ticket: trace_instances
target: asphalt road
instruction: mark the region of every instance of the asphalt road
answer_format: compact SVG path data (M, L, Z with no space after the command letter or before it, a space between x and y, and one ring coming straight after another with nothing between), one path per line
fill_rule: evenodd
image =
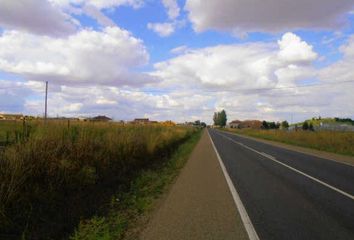
M261 240L270 239L299 239L303 240L308 239L327 239L331 240L338 239L354 239L354 167L352 166L285 149L220 131L211 129L209 133L220 157L235 187L256 232Z
M227 184L215 152L206 130L193 151L188 161L163 201L151 218L147 226L142 232L140 236L140 240L247 240L248 236Z

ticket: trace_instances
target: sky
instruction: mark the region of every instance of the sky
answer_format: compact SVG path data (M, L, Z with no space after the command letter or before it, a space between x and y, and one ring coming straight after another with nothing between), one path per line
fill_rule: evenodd
M213 112L225 109L229 120L257 119L261 120L299 122L312 117L331 117L354 118L354 0L207 0L0 0L0 112L25 114L42 116L44 112L45 81L49 82L48 111L50 116L64 116L69 117L106 115L118 120L128 120L145 117L155 120L172 120L178 122L201 120L211 124Z

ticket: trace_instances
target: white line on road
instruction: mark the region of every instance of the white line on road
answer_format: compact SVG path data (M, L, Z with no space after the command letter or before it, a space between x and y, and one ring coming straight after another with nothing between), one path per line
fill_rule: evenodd
M245 139L260 142L260 143L275 147L284 149L296 152L307 155L314 156L321 159L333 162L338 164L342 164L350 167L354 167L354 163L350 163L336 160L329 157L323 156L319 156L313 153L309 152L305 152L300 150L294 149L290 149L284 146L275 145L271 143L269 143L273 141L269 140L261 139L254 139L254 137L246 136L241 135L236 133L228 132L225 131L224 133L228 135L236 136ZM270 141L270 142L264 142L260 140ZM280 144L284 144L282 143L280 143ZM279 141L278 143L279 145ZM241 142L240 144L242 144ZM286 143L285 145L287 145Z
M277 160L272 156L269 155L262 152L260 152L242 143L238 142L231 138L217 132L216 134L217 134L241 146L259 154L283 166L304 176L316 182L333 190L353 200L354 200L354 196L337 188L322 181L305 173L286 164L282 162Z
M247 232L248 236L250 240L259 240L259 238L251 221L237 191L221 159L220 156L208 131L207 131L213 147L218 159L220 165L233 198L237 208L239 212L243 223Z

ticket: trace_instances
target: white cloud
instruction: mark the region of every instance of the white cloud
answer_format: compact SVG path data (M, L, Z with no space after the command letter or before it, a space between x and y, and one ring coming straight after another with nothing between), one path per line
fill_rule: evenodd
M147 25L148 29L152 30L158 34L159 36L163 37L167 37L171 35L175 31L175 27L173 23L148 23Z
M279 58L288 62L297 63L302 63L300 62L306 63L314 61L317 57L317 53L314 52L312 46L303 41L301 41L300 37L292 33L288 32L288 33L284 34L281 40L278 41L279 46L280 48L279 55L278 53Z
M155 75L165 80L167 84L175 83L177 86L182 81L200 87L220 89L239 89L248 88L276 87L281 80L284 84L285 78L280 79L276 74L286 77L287 75L281 73L284 68L287 72L291 67L293 72L302 72L304 67L299 65L305 64L309 64L317 58L317 54L313 50L311 46L292 33L285 33L278 44L256 43L228 45L222 45L194 50L190 50L184 54L178 56L167 61L155 64ZM292 81L296 81L296 78L291 77Z
M168 15L169 19L173 20L177 18L178 17L180 13L180 9L177 3L177 0L162 0L162 2L164 6L167 10Z
M242 119L290 120L299 121L315 116L348 117L354 117L352 105L354 98L352 91L353 82L342 83L354 79L352 67L354 63L354 37L350 38L340 49L343 55L343 59L327 67L318 70L311 65L316 55L310 45L291 33L286 33L278 42L223 45L199 49L191 49L167 61L156 64L152 75L164 81L149 85L145 88L137 87L121 87L103 86L92 83L84 86L68 84L50 85L49 104L49 112L51 116L80 116L107 115L116 119L130 120L139 117L146 117L157 120L165 120L170 119L180 122L200 119L211 123L212 115L214 111L226 109L229 120ZM35 81L20 85L29 89L24 92L12 92L12 97L6 92L0 93L0 99L19 99L17 103L28 113L42 115L43 111L43 85ZM285 56L279 53L286 49L296 49L307 54L293 54L293 50ZM27 98L22 96L38 90L39 98ZM301 87L305 84L314 84L315 82L321 85ZM7 110L2 106L0 111Z
M179 46L170 50L170 53L178 55L179 54L185 53L189 50L188 46L184 45L180 46Z
M310 28L333 28L344 25L345 21L345 15L353 9L354 3L352 0L343 0L339 1L329 0L299 0L295 1L291 0L255 0L251 1L247 0L210 0L206 1L194 0L187 0L185 8L189 13L189 18L193 25L196 31L204 31L209 29L224 30L242 32L253 32L257 31L276 32Z
M155 70L152 74L164 80L159 87L173 89L173 92L183 92L191 97L182 100L180 98L176 101L186 106L195 102L194 95L200 94L205 97L199 104L206 107L199 115L210 120L213 112L225 108L228 113L229 119L249 119L290 120L293 115L296 122L318 115L327 116L354 116L354 112L349 110L354 99L347 85L335 84L328 85L325 76L327 71L327 78L332 78L334 82L350 78L354 79L353 72L349 67L354 65L354 57L350 57L354 40L341 48L348 59L337 68L332 65L323 70L322 74L312 66L312 62L316 60L318 55L314 51L311 45L303 41L293 33L287 33L276 43L252 43L246 44L224 45L192 50L166 61L155 64ZM312 85L316 83L320 85L301 87L307 84Z
M82 7L84 13L89 16L96 20L100 25L105 26L109 26L113 27L117 25L111 19L106 16L97 8L91 5L86 5Z
M147 28L153 31L159 35L161 37L167 37L173 34L177 28L180 28L184 26L185 22L184 20L180 21L176 20L178 17L180 13L180 9L176 0L162 0L162 4L163 4L167 11L168 17L170 21L169 22L159 23L149 23L147 24Z
M0 70L21 75L27 79L40 80L47 80L60 83L81 84L88 83L103 84L126 85L140 85L151 80L147 76L140 74L134 72L134 68L144 65L148 62L149 56L142 41L132 36L129 32L116 27L106 27L102 32L98 32L91 30L82 30L75 34L65 38L54 38L43 36L34 35L16 31L5 31L0 38Z
M135 8L138 8L142 6L144 2L144 0L47 0L59 6L63 7L67 7L73 4L74 5L82 5L84 4L93 6L101 10L102 9L115 8L121 6L131 6Z
M34 33L55 36L61 36L70 34L76 31L75 21L73 21L71 17L45 0L0 0L0 27L8 29L14 29L23 30Z
M112 9L122 6L130 6L134 8L139 8L144 4L144 0L14 0L0 0L0 27L10 30L17 29L15 30L26 31L35 34L59 37L66 36L74 33L81 27L79 21L74 17L84 14L94 19L102 26L116 26L113 20L112 20L103 13L102 10Z

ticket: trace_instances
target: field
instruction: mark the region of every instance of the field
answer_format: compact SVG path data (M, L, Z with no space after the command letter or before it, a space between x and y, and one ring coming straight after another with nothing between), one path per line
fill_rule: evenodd
M311 131L293 131L271 130L242 129L226 129L229 131L254 137L269 140L276 141L299 146L330 152L346 155L354 156L354 132L346 132L324 131L313 132Z
M5 146L0 152L0 239L64 239L69 237L81 221L81 226L73 239L87 239L79 235L85 225L82 220L91 219L97 225L93 216L105 216L112 205L118 205L121 210L127 202L117 203L117 196L131 195L132 187L141 178L142 174L165 165L181 145L196 135L199 131L192 128L180 127L146 126L125 126L113 123L83 123L49 122L45 125L39 122L24 123L20 122L0 122L0 143ZM129 199L136 198L134 194Z

